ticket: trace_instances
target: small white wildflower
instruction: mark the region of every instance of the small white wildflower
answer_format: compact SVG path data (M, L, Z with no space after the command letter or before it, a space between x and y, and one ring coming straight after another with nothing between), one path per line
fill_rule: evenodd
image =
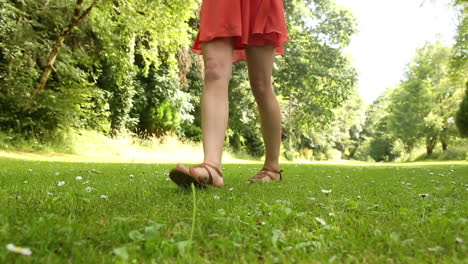
M429 248L428 249L429 251L434 252L439 252L444 250L444 248L439 246L435 246L437 247Z
M9 245L8 243L6 247L8 251L21 254L23 255L30 256L32 253L31 249L27 248L19 247L14 245L10 243Z
M214 195L214 199L220 200L219 199L221 198L217 195Z
M170 181L171 179L170 178L166 178L166 181Z
M100 195L100 198L104 199L108 199L108 196L106 195Z
M423 193L418 195L420 196L420 197L424 199L424 198L429 197L429 194L427 193Z
M321 224L325 226L327 224L324 219L323 219L319 217L315 217L315 220Z
M76 176L75 179L79 181L81 181L83 179L82 176Z
M232 186L230 189L229 187L229 191L233 191L234 189Z
M330 190L322 189L321 192L327 195L328 195L332 192L331 188Z
M129 178L133 178L136 177L132 174L128 175L131 177Z
M60 181L56 184L60 187L66 184L66 182L64 181Z
M27 184L28 183L27 179L25 182L24 180L24 184Z
M89 186L85 188L85 191L88 192L88 193L93 191L93 188Z
M165 176L169 176L169 173L164 173Z

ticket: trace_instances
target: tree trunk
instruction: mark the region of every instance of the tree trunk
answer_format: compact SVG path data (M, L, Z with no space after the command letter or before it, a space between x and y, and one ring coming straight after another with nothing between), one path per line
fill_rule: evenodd
M440 140L442 145L442 149L443 151L447 151L448 149L448 143L447 128L444 128L441 133Z
M23 114L28 113L31 109L36 98L42 91L46 89L46 84L49 77L53 69L53 66L62 46L66 36L68 36L77 25L81 23L84 19L97 4L100 0L94 0L91 4L85 11L81 12L82 6L84 0L77 0L74 11L74 14L69 25L61 31L56 41L48 60L47 66L44 68L40 78L28 102L23 108L22 111Z
M427 156L431 156L433 153L433 151L437 142L437 136L427 136L426 139L426 146Z

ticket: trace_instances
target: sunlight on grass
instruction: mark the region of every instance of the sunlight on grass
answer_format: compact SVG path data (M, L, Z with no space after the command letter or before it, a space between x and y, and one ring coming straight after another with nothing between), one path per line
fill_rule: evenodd
M67 146L57 148L57 150L68 149L69 153L55 152L51 151L43 152L34 152L11 150L0 150L0 157L23 160L38 161L79 162L107 163L200 163L203 159L203 149L201 143L186 142L182 142L175 137L167 137L160 139L153 139L143 140L131 135L125 135L115 139L107 137L97 132L91 131L80 131L75 133L71 133L67 141ZM430 161L399 163L383 163L343 160L313 161L302 159L298 159L293 161L289 161L282 157L279 161L283 164L293 163L302 164L324 164L372 166L403 166L426 165L445 165L454 164L467 165L468 161ZM224 151L223 159L223 163L228 164L238 163L241 164L246 164L250 163L255 164L262 163L264 157L256 159L246 154L237 154L231 153L228 149Z

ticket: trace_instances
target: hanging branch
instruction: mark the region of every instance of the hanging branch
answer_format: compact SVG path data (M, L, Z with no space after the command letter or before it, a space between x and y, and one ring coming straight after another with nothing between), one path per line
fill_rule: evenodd
M74 10L72 20L71 18L70 24L61 31L57 39L49 57L48 62L42 73L40 78L28 102L22 110L22 113L27 113L32 109L33 104L40 92L46 89L46 83L53 69L53 66L61 48L65 39L72 31L76 26L78 26L97 4L100 0L94 0L86 10L82 11L83 1L85 0L77 0Z

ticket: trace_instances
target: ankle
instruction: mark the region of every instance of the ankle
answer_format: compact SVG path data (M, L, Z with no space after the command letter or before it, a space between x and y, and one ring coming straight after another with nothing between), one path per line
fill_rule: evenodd
M208 164L212 166L217 168L222 171L221 162L217 161L209 160L204 160L203 163Z

